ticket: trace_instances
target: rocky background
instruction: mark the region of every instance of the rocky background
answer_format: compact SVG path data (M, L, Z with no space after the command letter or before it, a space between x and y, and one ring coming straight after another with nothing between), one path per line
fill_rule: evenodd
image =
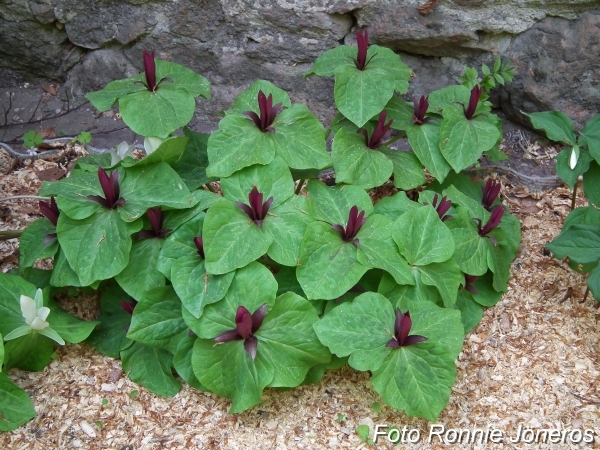
M235 95L257 79L266 79L289 91L293 101L304 103L325 122L333 117L332 80L301 76L323 52L342 43L354 43L357 26L369 29L370 42L395 49L415 73L407 99L456 82L464 65L492 64L497 57L510 61L516 68L515 81L497 92L493 99L511 121L526 123L519 111L561 110L573 118L578 128L600 111L600 0L439 0L428 15L417 11L427 0L8 0L0 0L0 88L11 88L24 82L37 83L54 80L62 85L59 96L71 106L83 102L85 92L101 89L109 81L135 75L142 69L142 49L155 49L157 57L182 64L204 75L212 84L212 101L198 100L196 128L214 129L219 119L218 112L229 107Z

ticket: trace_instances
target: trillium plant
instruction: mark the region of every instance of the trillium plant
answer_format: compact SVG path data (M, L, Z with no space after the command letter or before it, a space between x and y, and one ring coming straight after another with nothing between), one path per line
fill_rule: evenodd
M122 360L123 369L132 380L160 395L176 395L182 382L230 398L232 414L260 404L268 390L318 382L325 371L347 364L356 370L370 372L373 387L390 406L434 422L449 400L464 336L479 323L485 308L493 306L507 289L510 265L521 241L519 223L500 202L498 182L473 182L460 171L476 163L484 153L497 158L502 126L484 98L486 85L458 85L407 97L411 70L388 48L369 44L368 30L358 30L357 45L341 45L319 56L306 76L333 77L337 114L327 129L305 105L292 103L287 93L268 81L258 80L238 95L213 134L205 135L186 128L194 112L196 97L209 98L209 81L182 66L155 58L161 52L143 52L144 73L111 83L86 97L101 112L117 105L125 123L145 140L146 156L138 156L126 142L112 152L79 159L67 179L44 183L40 194L51 199L39 203L41 216L22 233L19 270L0 277L0 328L4 369L41 370L49 361L56 345L85 339L100 352ZM75 288L98 296L99 322L84 322L67 315L52 300L59 291ZM1 429L15 428L33 415L28 399L19 393L10 398L23 404L8 407L0 400ZM396 193L374 202L368 191L386 184ZM0 398L18 390L1 372ZM53 258L52 271L34 269L35 261ZM403 138L412 151L398 151L392 143ZM591 150L594 137L585 135Z

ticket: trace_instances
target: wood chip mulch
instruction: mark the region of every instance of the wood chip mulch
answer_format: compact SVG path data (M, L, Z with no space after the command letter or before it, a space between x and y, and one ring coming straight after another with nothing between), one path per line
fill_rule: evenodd
M487 310L480 325L465 338L463 351L457 360L458 374L449 403L436 422L449 430L498 429L505 435L501 443L446 445L435 439L428 444L431 423L388 408L370 385L368 373L359 373L347 367L327 373L319 385L299 387L288 391L266 390L261 404L244 413L233 415L227 413L230 402L213 394L195 391L186 386L173 398L158 397L127 379L119 361L101 355L87 345L68 345L57 350L58 357L43 372L31 373L12 370L9 376L30 394L38 415L20 429L0 435L0 449L113 449L117 450L200 449L359 449L371 447L356 434L356 425L386 425L420 431L421 441L408 447L417 449L468 448L532 448L541 449L600 448L600 361L599 304L590 296L584 303L585 278L569 269L566 262L555 260L543 247L559 233L570 206L570 191L566 188L534 194L505 180L502 193L504 204L520 218L523 234L522 246L513 264L509 289L497 306ZM57 166L49 161L37 161L30 167L18 167L0 178L0 197L36 192L40 185L37 172ZM595 431L595 443L511 443L520 428ZM0 230L21 228L38 217L37 201L0 202ZM0 268L5 272L16 266L17 240L0 241ZM399 448L380 437L374 448ZM577 206L585 205L580 195Z

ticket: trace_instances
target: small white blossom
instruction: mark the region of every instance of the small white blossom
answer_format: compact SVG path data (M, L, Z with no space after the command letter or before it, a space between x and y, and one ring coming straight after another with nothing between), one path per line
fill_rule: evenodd
M569 165L572 171L573 170L574 170L577 164L579 155L579 150L578 146L574 146L572 149L570 157Z
M163 140L159 138L155 137L145 137L144 140L144 148L146 152L147 156L148 155L154 152L163 142Z
M46 320L51 310L47 307L43 306L43 294L41 288L36 291L35 299L24 295L20 295L20 307L22 316L25 320L25 324L20 326L13 330L4 337L5 341L19 338L33 332L37 332L53 340L62 345L66 344L56 331L52 329Z
M111 158L111 166L115 165L126 157L131 155L135 148L135 145L130 145L124 141L118 144L115 149L110 150Z

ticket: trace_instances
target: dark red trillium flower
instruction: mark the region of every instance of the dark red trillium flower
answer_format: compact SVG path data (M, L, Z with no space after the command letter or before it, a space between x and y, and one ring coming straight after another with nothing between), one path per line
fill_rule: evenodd
M263 194L259 192L255 185L249 195L249 206L241 202L235 202L236 206L243 210L248 216L258 227L262 227L262 223L268 212L273 201L273 197L270 197L263 205Z
M396 348L406 346L417 344L429 340L425 337L420 335L408 335L412 326L412 321L409 312L402 313L400 309L396 307L396 313L394 331L394 336L386 345L386 347Z
M114 170L109 177L103 168L98 168L98 177L105 197L94 195L88 195L87 198L97 202L107 209L114 209L125 204L125 198L120 197L119 176L118 171Z
M243 306L239 306L237 310L235 319L236 327L235 329L225 331L218 335L214 340L218 343L223 343L235 340L244 340L244 347L253 361L256 356L258 340L254 335L260 328L267 312L268 305L265 303L252 314Z
M472 119L482 94L483 90L479 85L475 85L472 89L469 102L467 107L464 112L465 116L468 120Z
M391 132L390 127L393 122L393 118L385 125L386 112L382 111L379 117L378 122L369 140L367 130L363 128L359 129L357 133L361 133L364 137L366 146L371 149L375 149L384 144L384 141L388 139Z
M258 94L258 102L260 115L258 115L252 111L243 112L243 114L251 118L257 127L263 132L269 132L274 133L275 131L272 125L277 115L282 110L282 103L279 103L273 106L273 99L271 93L267 98L261 89Z
M488 235L492 230L499 226L503 215L505 211L504 206L500 205L496 205L492 210L490 218L486 224L482 228L482 223L480 219L476 218L472 219L478 222L478 229L479 235L483 237ZM497 245L497 241L495 237L490 237L495 247Z
M474 294L478 294L478 290L472 285L478 280L478 276L469 275L465 273L464 275L465 281L464 289Z
M202 259L205 259L205 257L203 245L203 239L199 237L195 237L194 240L194 242L197 248L197 251L199 255Z
M429 105L428 101L428 97L422 95L419 100L414 100L413 105L414 103L414 112L412 122L412 124L421 125L433 119L429 117L428 118L424 117L427 112Z
M42 214L56 227L58 218L60 212L55 201L54 197L51 198L49 203L42 201L39 202L39 207ZM58 237L56 233L50 233L43 239L43 244L46 245Z
M501 184L489 178L486 182L485 186L482 188L483 192L482 204L488 211L496 199L499 193L501 188Z
M366 59L368 47L368 34L367 30L358 30L356 35L358 50L357 54L357 58L355 64L358 70L364 70L370 60L368 62ZM373 55L372 59L376 55Z
M356 205L350 209L348 222L345 229L343 225L334 225L330 228L339 232L343 241L346 242L351 242L358 246L359 246L359 240L355 237L365 223L367 219L364 217L365 213L364 211L357 212L359 211Z
M134 313L133 312L138 302L132 298L128 300L122 300L120 301L120 305L124 311L130 314L130 315Z
M163 81L167 81L172 82L170 78L165 77L157 82L156 79L156 74L155 55L154 51L143 50L143 59L145 76L146 82L137 81L133 84L143 84L151 92L155 93L159 86Z
M151 226L151 230L142 230L136 234L136 240L151 238L165 238L167 234L172 232L174 230L168 229L163 229L163 217L162 210L160 206L153 208L148 208L147 213Z
M453 203L445 196L440 200L438 205L438 194L436 193L432 201L432 205L436 210L440 219L444 222L448 220L454 219L454 217L450 215L444 215L449 210Z

